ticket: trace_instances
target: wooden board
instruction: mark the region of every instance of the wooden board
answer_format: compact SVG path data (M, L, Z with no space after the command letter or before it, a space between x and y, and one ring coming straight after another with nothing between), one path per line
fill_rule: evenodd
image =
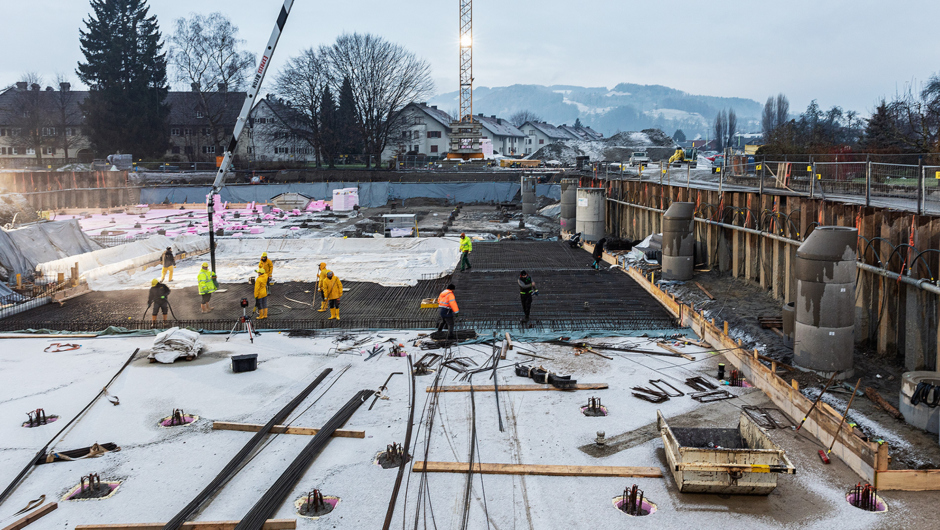
M44 505L35 510L9 525L3 528L3 530L19 530L25 527L58 508L57 507L57 503L52 502Z
M166 523L130 523L127 524L76 525L75 530L162 530ZM185 530L233 530L240 521L216 521L214 522L187 522L182 524L181 528ZM296 529L296 519L268 519L261 528L264 530L292 530Z
M931 469L929 470L896 470L878 471L876 474L876 488L881 491L890 490L913 491L940 491L940 469Z
M225 430L249 432L258 432L265 426L261 424L253 424L229 422L223 422L215 421L212 426L213 430ZM320 430L315 428L298 427L279 425L274 425L271 431L272 434L314 435ZM335 430L332 437L359 438L365 438L365 431L341 430Z
M683 358L691 361L695 361L695 358L676 349L666 344L658 343L657 342L657 346L665 350Z
M608 384L604 383L590 384L577 384L569 389L563 389L548 385L533 384L521 385L500 385L497 390L504 391L560 391L608 389ZM431 387L426 387L426 392L470 392L471 385L453 385L435 388ZM472 389L476 392L494 391L494 385L474 385Z
M611 477L635 477L662 478L662 471L655 467L592 466L562 465L501 464L497 463L473 463L473 472L481 474L512 475L578 476ZM468 463L458 462L433 462L415 461L413 468L413 472L467 473L470 467Z
M698 282L694 282L697 287L711 300L712 300L716 299Z

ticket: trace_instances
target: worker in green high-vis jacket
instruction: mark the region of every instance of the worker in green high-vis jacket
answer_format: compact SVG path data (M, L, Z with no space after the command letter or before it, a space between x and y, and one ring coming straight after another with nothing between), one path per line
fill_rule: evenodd
M472 268L468 258L469 254L472 250L472 244L471 239L467 237L465 233L461 233L460 246L459 246L461 253L461 272L468 270Z

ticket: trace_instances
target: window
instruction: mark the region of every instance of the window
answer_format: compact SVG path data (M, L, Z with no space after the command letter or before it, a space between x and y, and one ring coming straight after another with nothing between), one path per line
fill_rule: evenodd
M33 148L27 148L26 150L26 154L29 155L35 155L35 149Z
M532 139L530 138L526 138L526 143L527 145L531 145L532 143Z
M203 111L199 110L197 110L195 114L197 119L201 119L205 118L205 114Z
M171 128L171 135L174 136L179 136L181 135L181 131L180 128Z
M193 146L185 146L184 150L186 155L192 155L194 151Z
M275 132L273 136L275 140L276 139L281 139L285 137L286 135L286 133L282 132Z
M9 154L16 155L22 153L19 153L19 149L15 147L11 147L9 150Z
M436 145L431 145L430 148L430 152L433 153L438 153L438 146Z
M44 148L43 149L43 154L46 155L55 155L56 151L54 147L46 147Z
M210 136L211 132L210 128L202 128L202 134L205 136Z
M0 129L0 136L6 136L7 134L7 129Z
M286 147L275 147L274 150L275 154L288 154L290 150Z
M261 117L257 119L257 121L259 124L263 124L267 123L267 118Z
M53 127L43 127L42 130L42 135L45 136L55 136L56 134L56 129Z
M19 136L20 132L20 129L10 129L10 136Z
M74 134L75 130L72 128L66 128L65 131L65 135L69 137L76 135Z
M420 135L420 131L416 131L413 131L413 139L418 140L416 139L420 139L421 133Z
M187 136L192 135L192 129L190 128L184 128L183 133Z
M0 147L0 155L6 155L7 153L7 148L5 147Z
M443 136L442 135L441 131L428 131L427 134L427 138L440 138Z
M202 151L205 154L214 154L216 151L216 147L214 146L203 146Z
M254 148L252 147L247 147L246 150L247 154L252 155L254 152Z
M543 145L544 143L544 139L539 139L539 145Z
M402 134L402 138L408 140L406 139L410 139L411 134L410 131L403 131Z
M178 146L174 146L171 148L171 152L174 154L180 154L180 147Z

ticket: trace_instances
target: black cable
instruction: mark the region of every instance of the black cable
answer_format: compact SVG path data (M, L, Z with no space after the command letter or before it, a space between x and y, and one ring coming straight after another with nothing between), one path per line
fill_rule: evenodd
M272 517L302 477L308 467L330 441L335 431L341 427L350 419L353 414L375 391L366 389L358 392L324 425L295 459L261 498L255 504L236 526L234 530L262 530L267 520Z
M20 472L0 495L0 505L9 496L19 483L31 469L37 459L45 456L46 449L67 429L89 409L107 390L116 379L133 360L136 355L139 351L137 347L124 364L111 379L88 404L46 443L29 462L25 468Z
M410 409L409 422L407 426L403 450L404 454L399 468L383 527L383 530L389 530L393 516L398 494L401 486L409 455L416 404L416 398L415 393L416 381L411 356L409 353L407 359L410 377Z
M211 497L237 472L241 465L269 433L274 426L280 424L326 377L333 369L327 368L309 385L305 389L286 405L254 435L211 482L188 504L164 526L164 530L176 530Z

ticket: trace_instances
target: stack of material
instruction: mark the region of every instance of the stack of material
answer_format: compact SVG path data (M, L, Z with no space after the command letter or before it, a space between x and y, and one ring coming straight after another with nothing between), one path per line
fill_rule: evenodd
M177 359L181 357L187 357L191 358L197 356L202 349L203 345L199 339L199 333L177 327L173 327L159 334L155 339L149 358L161 363L172 363Z
M354 207L359 205L358 188L345 188L333 190L332 211L350 211L354 209Z

